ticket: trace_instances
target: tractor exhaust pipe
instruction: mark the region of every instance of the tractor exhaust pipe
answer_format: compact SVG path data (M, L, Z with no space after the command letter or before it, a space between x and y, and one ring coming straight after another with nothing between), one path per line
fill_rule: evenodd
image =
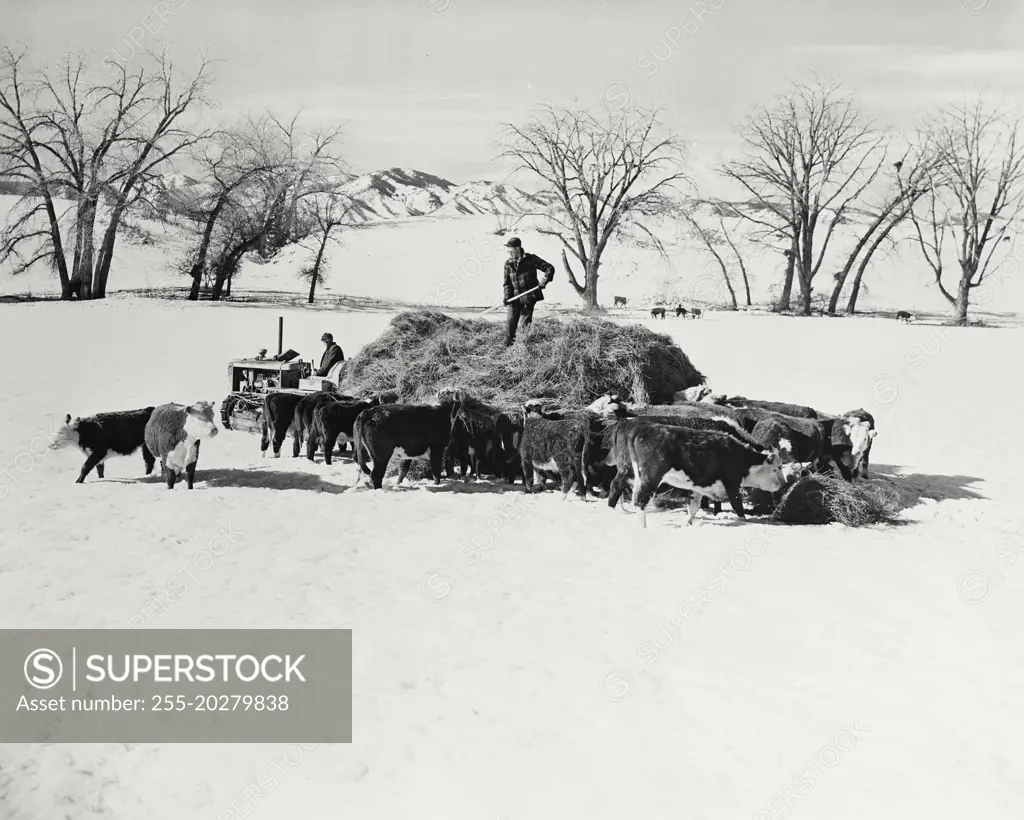
M283 352L283 316L279 316L278 339L278 355L280 356Z

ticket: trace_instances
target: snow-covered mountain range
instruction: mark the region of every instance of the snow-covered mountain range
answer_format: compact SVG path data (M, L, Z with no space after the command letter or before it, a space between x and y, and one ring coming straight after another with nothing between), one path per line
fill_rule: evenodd
M461 185L444 178L414 169L393 167L346 178L340 191L352 199L354 206L351 212L352 221L364 223L429 215L439 216L524 214L545 209L547 197L529 193L513 185L485 180L472 181ZM201 195L206 187L205 183L183 173L169 173L161 177L160 183L169 199L180 203L191 194Z

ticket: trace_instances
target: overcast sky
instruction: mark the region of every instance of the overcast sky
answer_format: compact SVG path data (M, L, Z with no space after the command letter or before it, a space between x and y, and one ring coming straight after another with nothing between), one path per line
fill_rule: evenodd
M177 0L112 2L71 0L0 0L3 43L26 46L37 63L52 62L68 51L89 55L98 68L103 59L130 59L141 48L165 48L184 67L203 53L218 59L211 92L221 109L213 115L225 121L242 112L305 110L308 123L344 123L346 156L356 172L398 165L416 168L460 181L503 178L510 169L496 161L495 141L501 122L519 122L540 102L620 105L629 100L645 106L663 106L670 126L693 143L695 161L705 167L733 148L731 131L755 107L811 71L841 79L883 126L908 129L928 106L986 91L994 98L1014 99L1024 85L1024 55L1018 43L1024 17L1024 4L1016 0L743 0L596 2L588 0L304 0L291 6L278 0ZM702 185L714 178L698 172Z

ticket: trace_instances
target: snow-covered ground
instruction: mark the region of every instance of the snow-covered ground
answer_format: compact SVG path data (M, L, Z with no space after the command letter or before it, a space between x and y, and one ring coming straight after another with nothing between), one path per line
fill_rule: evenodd
M272 745L0 745L0 816L5 820L140 818L159 820L394 818L769 818L1019 818L1024 799L1019 695L1024 685L1024 647L1018 635L1024 586L1024 515L1020 512L1022 439L1001 411L1022 398L1014 363L1024 349L1024 330L908 326L884 319L800 319L712 312L700 322L650 322L673 336L719 391L810 404L834 413L862 406L875 414L879 432L871 457L875 480L902 493L906 525L872 529L767 526L723 515L682 529L683 512L655 512L642 532L634 515L551 493L531 498L493 486L420 485L397 492L345 491L356 471L346 457L329 467L299 459L261 460L257 436L228 432L203 445L195 489L169 492L156 476L144 478L141 456L109 461L106 479L73 484L84 457L44 446L63 416L224 396L227 360L276 346L276 316L285 315L285 345L317 357L321 331L332 330L349 357L381 331L390 313L112 299L89 304L0 304L0 346L7 352L0 412L6 426L0 441L0 598L6 627L129 627L183 567L192 570L185 592L143 627L345 627L354 629L354 743L295 751ZM402 240L388 261L410 273L440 251ZM344 282L384 275L386 266L368 256L365 269L347 266ZM207 547L226 529L232 546L209 566Z

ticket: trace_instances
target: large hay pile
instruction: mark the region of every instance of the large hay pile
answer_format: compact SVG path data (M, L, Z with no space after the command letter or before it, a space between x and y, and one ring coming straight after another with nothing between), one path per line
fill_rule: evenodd
M771 515L774 520L789 524L827 524L838 522L850 527L857 527L872 524L894 522L899 511L899 502L880 488L868 485L851 483L843 479L823 474L816 474L799 479L788 488Z
M476 398L502 408L517 410L528 398L552 398L565 407L584 406L606 392L617 391L639 403L670 403L675 392L705 382L705 378L669 337L638 325L626 326L587 315L565 321L552 318L535 319L529 337L506 349L504 322L452 317L436 310L406 311L394 317L388 329L346 364L340 390L356 396L394 390L404 402L434 402L438 389L457 388Z

